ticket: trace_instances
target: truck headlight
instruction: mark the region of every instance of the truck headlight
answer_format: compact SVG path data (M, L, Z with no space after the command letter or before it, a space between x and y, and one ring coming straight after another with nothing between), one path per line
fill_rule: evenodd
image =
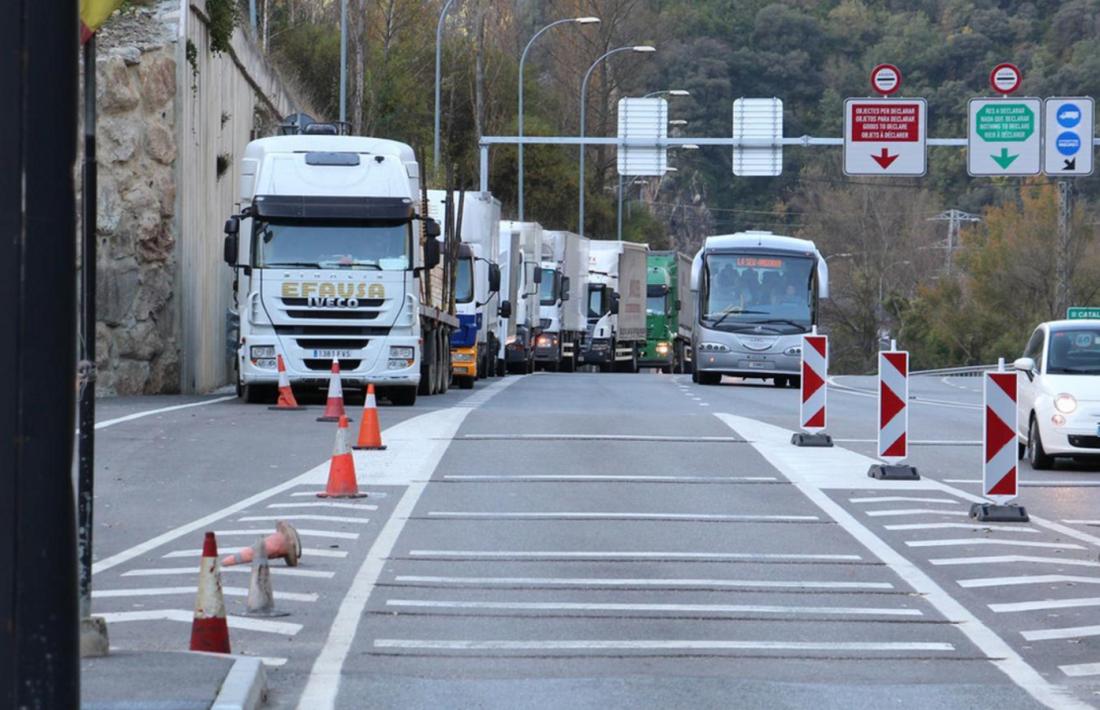
M1057 410L1064 414L1072 414L1077 408L1077 401L1073 395L1066 393L1061 393L1054 398L1054 405Z
M469 353L452 353L452 357L453 361L460 362L470 362L475 359L473 354Z
M387 369L394 370L406 369L412 365L412 361L404 359L389 359L387 365Z
M264 358L274 359L276 355L274 346L252 346L250 349L250 353L251 359L256 360Z
M259 359L254 359L253 361L256 367L263 369L269 369L274 370L277 366L276 358L261 358Z
M390 358L398 359L411 360L415 358L414 349L412 346L390 346L389 355Z
M663 341L656 344L656 352L661 355L666 355L669 351L669 343Z

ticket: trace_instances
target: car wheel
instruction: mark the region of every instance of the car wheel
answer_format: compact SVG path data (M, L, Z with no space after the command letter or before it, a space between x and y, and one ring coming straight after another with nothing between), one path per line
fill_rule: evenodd
M1043 448L1039 426L1037 420L1033 418L1029 427L1028 454L1028 461L1032 468L1036 470L1046 470L1052 468L1054 463L1053 457L1047 454Z

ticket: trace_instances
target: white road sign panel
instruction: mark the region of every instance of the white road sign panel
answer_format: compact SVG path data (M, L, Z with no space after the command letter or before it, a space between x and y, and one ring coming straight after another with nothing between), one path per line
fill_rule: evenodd
M1041 166L1041 100L1037 98L974 98L969 101L968 116L968 171L971 176L1018 176L1039 174Z
M846 175L900 176L923 176L926 170L927 105L925 99L862 99L850 98L845 101L844 134L844 171Z
M618 101L618 138L651 139L655 142L660 139L667 138L668 120L668 104L664 98L623 98ZM638 176L662 176L668 170L666 149L654 147L624 147L619 149L617 156L617 166L619 175Z
M733 152L733 174L740 176L779 176L782 172L783 151L779 143L783 136L783 101L776 98L738 98L733 103L733 138L775 142L775 147L734 147Z
M1075 176L1092 175L1094 167L1094 155L1093 138L1095 129L1094 120L1094 100L1090 97L1054 97L1045 99L1044 106L1043 133L1045 137L1043 171L1050 176Z

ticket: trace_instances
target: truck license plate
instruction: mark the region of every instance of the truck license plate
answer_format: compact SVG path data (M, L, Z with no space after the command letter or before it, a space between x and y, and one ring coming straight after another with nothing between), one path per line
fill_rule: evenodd
M312 358L321 358L325 359L338 358L351 358L351 350L313 350Z

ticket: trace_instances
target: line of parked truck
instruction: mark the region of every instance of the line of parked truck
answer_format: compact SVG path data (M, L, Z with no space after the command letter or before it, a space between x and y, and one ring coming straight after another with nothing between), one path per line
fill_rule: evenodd
M572 372L587 364L602 372L636 372L643 366L669 372L693 372L694 381L712 385L725 373L775 378L777 384L788 382L765 353L790 323L799 334L816 322L817 280L807 261L800 297L814 306L779 320L752 318L763 311L745 305L790 273L783 249L825 265L811 243L782 237L752 237L727 244L713 236L695 258L630 242L588 239L567 231L547 230L537 223L501 220L501 204L488 193L423 189L419 164L411 147L396 141L347 135L340 124L316 123L300 113L286 122L282 135L252 141L241 162L239 213L227 220L224 257L233 270L234 305L228 317L235 328L232 351L239 394L252 402L274 397L280 355L293 385L325 386L333 359L339 362L344 384L360 388L369 383L396 405L412 405L419 397L444 392L453 384L470 389L478 379L541 370ZM751 332L750 353L739 355L740 332Z

